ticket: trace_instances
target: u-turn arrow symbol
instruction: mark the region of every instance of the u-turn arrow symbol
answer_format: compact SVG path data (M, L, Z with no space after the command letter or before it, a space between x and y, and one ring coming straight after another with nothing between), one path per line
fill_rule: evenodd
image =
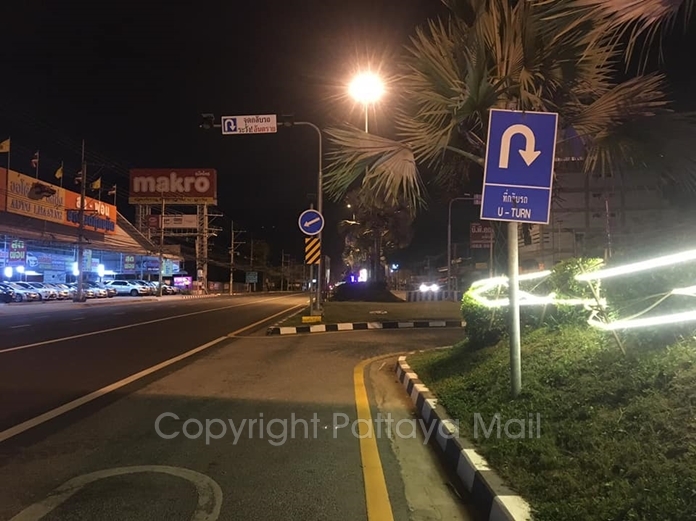
M535 136L532 130L528 126L521 124L515 124L506 129L502 136L499 161L499 168L503 169L507 169L509 165L509 159L511 140L514 135L521 134L526 138L526 149L517 151L529 167L542 152L535 150Z

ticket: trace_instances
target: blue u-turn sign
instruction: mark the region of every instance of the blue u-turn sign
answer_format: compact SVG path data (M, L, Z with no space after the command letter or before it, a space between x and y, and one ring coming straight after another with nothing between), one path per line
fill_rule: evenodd
M487 146L482 199L481 218L486 220L509 221L548 224L550 211L558 113L528 112L491 109Z

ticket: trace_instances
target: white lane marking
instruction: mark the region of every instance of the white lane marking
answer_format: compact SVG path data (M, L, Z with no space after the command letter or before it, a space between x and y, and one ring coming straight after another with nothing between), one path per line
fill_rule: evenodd
M306 304L300 304L287 309L230 333L229 336L223 336L195 348L130 376L44 413L0 432L0 443L25 431L46 422L127 385L153 373L205 350L221 341L237 335L272 319Z
M109 332L127 329L184 317L213 312L260 303L282 299L287 297L277 297L227 306L208 309L177 315L150 320L101 330L78 334L60 338L37 342L33 343L4 349L0 350L0 354L61 342L74 339L103 334Z
M84 317L76 317L78 318L73 318L72 321L76 321L83 320L86 318Z
M127 313L123 312L117 312L119 313L114 313L114 315L124 315Z
M4 441L34 427L92 401L100 397L140 379L168 366L178 362L208 348L227 338L223 336L177 356L160 363L100 389L65 404L33 418L0 432L0 442Z
M38 521L59 506L84 487L89 484L99 480L112 477L138 473L162 473L172 475L187 480L195 486L198 497L198 503L190 521L216 521L219 517L223 499L223 493L218 483L208 476L188 469L176 467L151 465L122 467L98 471L73 478L54 490L44 499L31 505L11 519L10 521Z
M23 325L18 325L12 326L9 328L14 329L21 328L30 327L30 324L21 324Z

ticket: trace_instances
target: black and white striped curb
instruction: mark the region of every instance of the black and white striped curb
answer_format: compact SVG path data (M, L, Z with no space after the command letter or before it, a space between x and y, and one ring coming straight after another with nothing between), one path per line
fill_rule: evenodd
M223 296L220 294L202 294L200 295L181 295L180 298L183 299L191 299L210 298Z
M400 356L396 368L396 374L415 406L417 411L431 432L435 433L436 444L443 454L445 463L459 478L458 486L467 491L478 508L488 521L531 521L531 510L527 502L520 496L505 486L502 481L488 465L484 458L475 451L472 444L466 440L460 439L455 425L442 407L437 404L437 399L419 379L407 363L405 356ZM443 435L443 431L450 432L450 436Z
M438 321L408 321L402 322L398 321L386 322L370 322L325 324L303 325L304 326L269 327L267 331L267 335L282 335L304 333L327 332L365 330L388 329L423 328L436 328L441 327L458 328L466 326L464 321Z

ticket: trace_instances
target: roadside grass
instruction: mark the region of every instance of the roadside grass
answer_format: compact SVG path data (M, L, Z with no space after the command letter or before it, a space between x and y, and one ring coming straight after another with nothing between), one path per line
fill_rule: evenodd
M453 302L435 301L431 302L324 302L324 312L321 323L326 324L354 322L375 322L398 321L431 320L461 320L460 302ZM295 326L302 325L302 315L309 315L308 307L301 313L283 322L281 326Z
M601 520L681 521L696 518L696 342L693 337L666 348L629 348L627 356L623 356L611 339L585 327L565 326L557 330L540 329L524 335L522 352L523 392L519 399L511 400L509 393L509 353L506 339L495 346L475 350L464 341L450 350L408 356L408 362L453 418L458 419L462 436L467 437L505 481L528 501L535 512L534 519L542 521ZM541 434L540 438L512 439L505 436L506 420L535 418L538 412L541 416ZM500 414L502 433L499 439L495 428L487 439L481 426L489 429L496 413ZM511 422L509 433L520 433L519 424ZM475 413L481 414L474 430Z

